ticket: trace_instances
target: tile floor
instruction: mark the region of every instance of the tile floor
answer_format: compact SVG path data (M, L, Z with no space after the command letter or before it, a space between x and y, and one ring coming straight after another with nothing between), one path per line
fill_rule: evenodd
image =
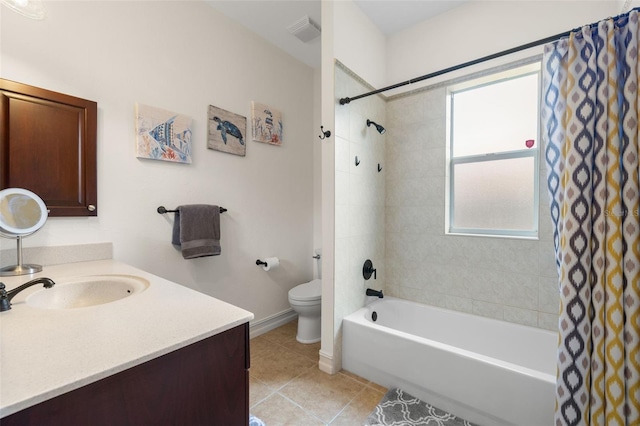
M327 374L319 370L318 363L320 344L300 344L295 340L297 321L293 321L251 340L250 345L251 357L250 380L250 412L265 422L267 426L289 425L294 426L352 426L363 425L366 418L385 394L386 389L348 372L342 371L334 375Z

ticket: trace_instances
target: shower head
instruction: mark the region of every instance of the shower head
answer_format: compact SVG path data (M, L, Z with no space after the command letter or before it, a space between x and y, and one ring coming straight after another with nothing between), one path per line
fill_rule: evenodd
M386 130L383 126L376 123L368 119L366 123L369 128L372 123L380 134L384 134Z

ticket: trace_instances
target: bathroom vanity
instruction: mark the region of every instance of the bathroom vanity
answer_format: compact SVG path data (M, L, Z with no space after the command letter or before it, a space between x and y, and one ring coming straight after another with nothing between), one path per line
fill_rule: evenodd
M254 316L249 312L127 265L110 260L46 266L43 272L29 276L1 278L9 290L33 278L46 276L57 282L51 290L36 285L17 294L12 302L12 310L0 313L0 422L3 426L20 425L72 425L77 424L116 425L182 424L243 425L248 424L249 386L248 380L249 354L248 323ZM71 286L96 277L143 281L147 285L118 300L81 307L69 303ZM57 285L60 296L43 299L44 292L55 291Z

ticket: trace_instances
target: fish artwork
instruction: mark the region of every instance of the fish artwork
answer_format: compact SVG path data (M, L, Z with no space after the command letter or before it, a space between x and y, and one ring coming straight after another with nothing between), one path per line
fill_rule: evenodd
M140 158L185 163L192 163L192 134L191 125L192 121L190 117L147 105L136 103L136 156Z

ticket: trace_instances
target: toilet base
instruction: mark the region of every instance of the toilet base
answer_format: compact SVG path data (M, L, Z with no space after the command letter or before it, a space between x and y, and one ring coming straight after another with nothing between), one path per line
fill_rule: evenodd
M296 339L299 342L305 344L310 344L320 342L321 338L321 317L306 317L298 316L298 325Z

